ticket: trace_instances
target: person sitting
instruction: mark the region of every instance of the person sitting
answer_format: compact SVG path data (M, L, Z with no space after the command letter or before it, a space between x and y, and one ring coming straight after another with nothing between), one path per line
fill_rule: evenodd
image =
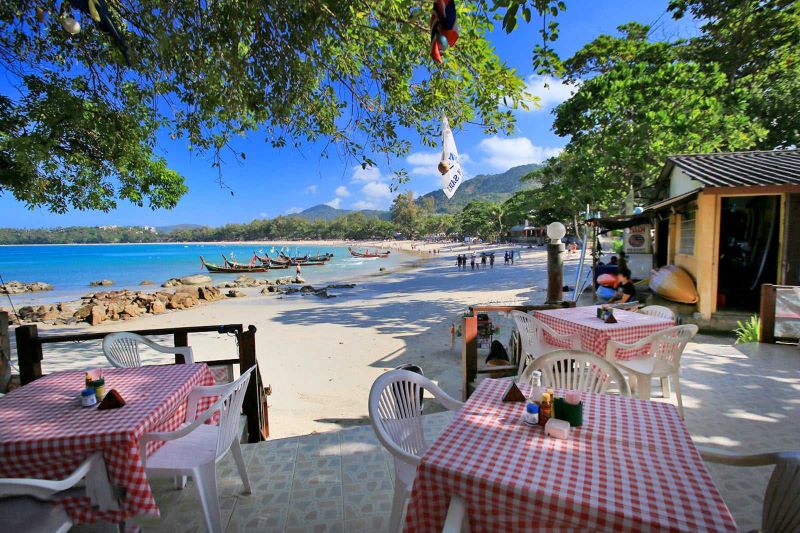
M628 303L636 300L636 290L635 286L631 280L631 271L626 268L620 268L617 274L618 284L616 294L609 299L608 303Z

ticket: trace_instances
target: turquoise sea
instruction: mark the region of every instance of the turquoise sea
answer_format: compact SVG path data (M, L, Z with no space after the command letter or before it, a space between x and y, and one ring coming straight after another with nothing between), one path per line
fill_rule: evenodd
M15 304L38 303L75 300L92 291L130 288L154 289L169 278L208 272L201 268L200 255L208 262L222 264L221 254L247 264L255 251L272 255L280 250L282 246L264 243L255 244L214 243L207 244L40 245L0 246L0 274L6 282L13 280L24 282L43 281L54 286L54 291L13 295ZM316 284L357 278L378 272L380 267L392 268L414 257L394 250L388 259L364 259L351 257L345 246L295 246L283 248L290 256L333 252L334 258L326 266L302 268L302 275L309 283ZM294 269L248 274L254 277L275 278L294 274ZM90 281L109 279L114 281L114 285L107 288L89 286ZM235 278L239 274L211 274L216 283ZM156 286L139 287L142 280L156 281ZM0 306L8 306L4 295L0 300Z

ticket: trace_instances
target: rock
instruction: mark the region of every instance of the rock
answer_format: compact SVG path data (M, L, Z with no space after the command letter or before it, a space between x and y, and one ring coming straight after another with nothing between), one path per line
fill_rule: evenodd
M176 294L179 293L187 294L192 296L195 298L199 298L199 287L195 286L179 286L176 290Z
M386 270L386 268L384 267L382 267L380 268L379 269L380 272L385 272Z
M330 295L327 290L327 288L323 288L315 291L314 294L319 297L324 298L333 298L336 296L334 295Z
M244 292L232 289L227 292L227 297L232 298L245 297L246 295Z
M91 307L90 314L88 317L88 321L90 325L95 325L99 324L107 319L106 307L100 305L96 305Z
M133 304L127 304L122 308L122 313L131 317L135 317L139 315L141 311L139 307Z
M284 285L291 284L293 280L294 279L289 276L285 277L283 277L275 279L275 284L278 285Z
M52 285L42 282L37 282L25 283L18 281L10 281L1 286L0 287L0 294L17 294L29 292L49 291L53 289Z
M196 274L194 275L187 276L179 279L180 283L184 285L200 285L211 284L213 281L211 277L207 275L203 274Z
M306 282L303 277L299 276L301 275L296 275L296 276L293 281L293 283L298 284L302 284L306 283Z
M198 288L198 298L207 301L214 301L219 300L224 298L224 297L220 290L214 287L210 286L203 286Z
M304 285L304 286L300 288L300 292L305 293L311 293L316 292L316 290L313 286L309 285Z
M142 280L139 285L141 286L150 285L154 285L155 283L154 281L148 280Z
M164 282L161 286L167 288L179 286L181 285L181 281L179 279L175 278L171 278Z
M279 290L276 286L272 285L268 285L270 286L265 287L261 290L261 294L265 294L272 293L280 291Z
M160 314L166 312L167 308L163 302L159 300L155 300L150 304L149 308L149 312L153 314Z
M60 303L56 306L59 313L67 314L72 315L73 311L67 304L63 303Z
M104 279L102 280L94 281L90 282L89 286L109 286L113 285L113 280Z
M74 318L79 321L83 321L87 319L90 315L93 306L88 304L79 308L73 315Z

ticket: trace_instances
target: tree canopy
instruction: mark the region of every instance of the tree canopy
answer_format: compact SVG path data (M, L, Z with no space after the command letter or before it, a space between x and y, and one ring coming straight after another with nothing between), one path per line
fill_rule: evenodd
M441 66L429 58L430 1L416 0L273 2L162 0L143 2L107 0L111 21L127 44L127 56L102 25L66 2L11 0L0 5L0 62L11 82L0 96L0 192L7 191L30 206L43 206L60 213L70 208L110 210L120 198L155 208L174 206L186 189L185 178L168 168L156 139L160 131L209 158L219 171L227 161L247 158L232 148L235 137L256 134L276 148L323 140L327 145L321 156L337 155L367 167L381 157L403 156L409 149L408 130L418 133L423 142L434 143L439 128L438 117L445 110L454 126L475 122L487 133L512 132L514 119L511 108L497 106L504 97L512 105L525 105L524 81L498 58L485 36L493 28L495 9L506 10L483 1L459 3L459 42L448 50ZM70 16L77 19L82 29L73 36L63 26Z

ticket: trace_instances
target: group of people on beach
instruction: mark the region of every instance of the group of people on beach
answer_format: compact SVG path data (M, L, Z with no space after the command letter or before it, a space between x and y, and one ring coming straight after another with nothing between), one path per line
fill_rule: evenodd
M466 254L459 254L456 259L457 259L456 265L459 270L466 270L468 261L472 271L478 268L485 269L488 261L489 268L493 268L495 261L495 252L482 252L478 255L473 251L468 258ZM514 264L514 259L515 251L511 250L504 251L504 265ZM517 251L517 258L521 260L521 253Z

